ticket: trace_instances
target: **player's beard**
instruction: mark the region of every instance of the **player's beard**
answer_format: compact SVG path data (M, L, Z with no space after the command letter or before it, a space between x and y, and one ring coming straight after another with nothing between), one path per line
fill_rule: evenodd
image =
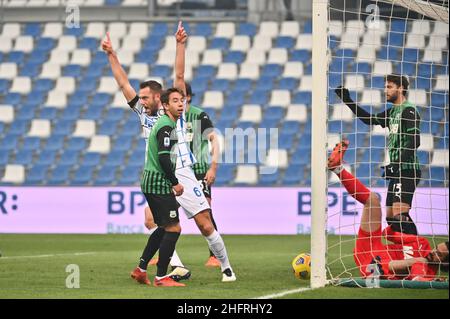
M398 96L399 95L395 94L387 98L387 102L392 103L396 102L398 98Z

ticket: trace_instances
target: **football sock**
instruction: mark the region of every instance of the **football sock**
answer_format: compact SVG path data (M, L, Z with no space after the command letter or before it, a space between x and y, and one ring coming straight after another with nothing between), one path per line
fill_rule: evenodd
M151 236L154 232L155 231L159 228L158 227L157 225L156 227L149 229L148 234Z
M173 255L175 249L176 243L181 233L173 232L168 232L166 231L164 235L160 244L159 253L159 259L157 265L157 276L162 277L166 275L168 266L172 255Z
M145 270L147 269L147 265L150 260L155 254L159 248L162 239L165 233L165 231L163 228L157 227L152 233L149 237L147 244L140 259L139 266L140 269Z
M219 230L218 229L214 219L212 212L212 210L210 210L210 214L211 220L215 230ZM214 256L214 253L210 250L212 249L209 249L210 257Z
M176 249L173 254L171 259L170 260L170 265L173 267L184 267L184 266L179 257L176 251Z
M223 240L220 234L215 230L214 230L212 234L208 236L205 236L206 241L207 240L209 248L214 254L221 264L221 270L223 271L228 268L231 268L228 257L225 245Z
M341 181L344 186L351 196L356 199L359 203L365 204L368 199L370 195L370 190L349 172L342 168L337 174Z

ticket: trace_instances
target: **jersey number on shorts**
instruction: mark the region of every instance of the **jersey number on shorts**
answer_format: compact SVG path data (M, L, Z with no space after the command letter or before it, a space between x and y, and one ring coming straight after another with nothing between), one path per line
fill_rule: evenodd
M202 193L198 188L199 187L194 187L193 189L195 194L196 194L197 197L201 197Z
M400 183L396 183L398 184L394 184L394 195L399 198L401 198L402 188L402 184Z

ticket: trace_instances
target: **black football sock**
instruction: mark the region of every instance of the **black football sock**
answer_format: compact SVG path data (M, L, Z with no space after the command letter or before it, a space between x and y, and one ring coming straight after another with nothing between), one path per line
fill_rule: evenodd
M168 232L166 231L164 235L160 244L159 251L159 259L157 265L157 276L162 277L166 275L168 266L170 262L170 259L175 249L176 243L181 233L173 232Z
M158 227L149 237L147 244L140 259L139 268L146 270L147 268L148 263L158 250L165 232L164 228Z
M210 215L212 223L216 231L218 230L217 227L217 226L213 217L212 210L210 210ZM213 257L214 255L214 253L210 250L209 249L210 257Z
M394 231L399 232L401 232L405 234L417 235L418 234L416 225L415 224L410 216L408 212L405 212L395 216L391 218L386 218L386 219L388 223Z

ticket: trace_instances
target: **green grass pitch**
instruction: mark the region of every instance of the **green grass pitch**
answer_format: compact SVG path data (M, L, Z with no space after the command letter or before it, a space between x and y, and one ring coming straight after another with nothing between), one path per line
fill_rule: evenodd
M187 287L161 288L139 285L130 278L129 274L136 265L147 239L147 235L38 235L0 234L0 298L136 298L159 299L244 299L273 295L309 286L309 281L299 281L293 275L291 269L291 261L299 252L309 252L310 236L268 236L230 235L224 236L231 262L238 278L234 283L222 283L220 270L216 268L206 268L204 264L208 256L207 243L200 235L182 235L177 245L177 250L183 262L192 272L192 276L186 283ZM333 287L327 287L319 289L292 293L279 297L288 299L357 298L400 298L411 299L415 298L438 299L449 298L449 290L381 289L372 289ZM65 271L68 264L75 264L79 266L80 274L80 288L66 288L66 279L70 274ZM343 246L346 254L351 254L351 240L347 239L348 244ZM155 266L149 266L149 273L152 280L156 270ZM342 241L342 237L329 237L330 242ZM352 263L348 258L345 262Z

